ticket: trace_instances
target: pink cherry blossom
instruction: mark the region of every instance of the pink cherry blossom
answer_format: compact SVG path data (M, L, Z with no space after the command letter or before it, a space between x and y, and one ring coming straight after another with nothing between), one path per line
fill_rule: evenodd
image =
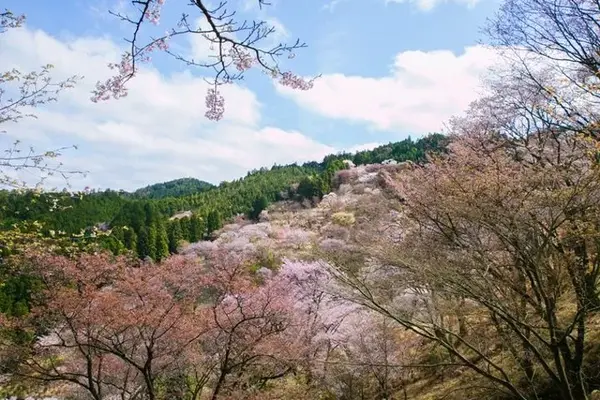
M104 82L97 81L96 88L93 92L91 99L94 102L105 101L113 97L115 100L127 96L128 92L125 86L126 81L135 73L130 53L124 53L120 63L109 63L108 66L111 70L117 70L117 75L111 77Z
M169 27L164 37L154 38L144 22L156 25L160 23L166 0L141 0L131 2L134 10L130 13L114 13L121 21L130 24L133 28L131 35L126 40L130 53L125 55L118 68L111 64L110 69L117 69L116 75L102 81L98 81L92 93L91 100L97 102L121 98L127 96L127 84L137 74L140 63L150 62L151 52L162 51L177 60L183 62L188 66L206 68L213 72L212 78L214 87L208 90L205 97L206 107L205 117L210 120L218 121L223 118L225 105L224 98L217 88L220 84L232 84L237 80L243 79L245 72L255 67L284 86L299 90L310 90L313 86L313 79L308 80L290 72L281 72L276 61L278 57L285 56L289 59L295 58L295 50L306 46L298 40L295 44L280 43L275 46L267 47L261 46L260 42L273 32L273 27L266 26L264 21L255 21L251 24L246 21L236 21L235 12L231 13L223 8L226 2L214 7L208 6L202 1L193 1L188 4L180 3L180 7L193 7L208 23L200 28L197 22L188 17L187 8L183 9L179 20ZM195 60L188 54L169 46L169 38L182 35L195 35L206 40L214 60L208 62ZM2 13L2 26L9 26L9 22L14 20L14 24L19 25L18 19L12 17L6 13Z
M254 64L255 60L248 51L234 47L230 49L229 54L232 59L235 66L238 71L243 72L251 68Z
M224 98L216 88L212 88L207 91L207 93L205 101L207 109L205 116L209 119L214 121L218 121L223 118L224 110Z
M296 75L291 72L285 72L281 74L280 82L281 85L289 87L293 89L304 90L308 90L312 88L314 84L313 80L306 80Z
M168 50L169 46L167 41L168 37L167 35L167 37L159 39L156 42L155 40L155 44L159 50L165 51Z
M161 15L161 8L164 4L165 0L150 0L148 7L144 15L144 17L152 23L158 26Z

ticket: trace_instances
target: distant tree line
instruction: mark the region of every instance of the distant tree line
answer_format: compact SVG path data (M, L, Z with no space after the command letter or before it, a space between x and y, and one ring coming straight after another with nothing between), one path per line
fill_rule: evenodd
M337 171L346 167L344 160L352 161L356 165L378 163L390 159L401 161L409 160L417 162L425 161L427 151L444 151L447 139L444 135L433 134L414 141L410 138L356 153L342 153L326 156L322 162L308 162L303 164L277 165L248 172L245 177L214 186L206 182L191 178L185 178L149 186L131 193L111 190L95 191L82 195L74 195L64 192L43 193L7 191L0 192L0 225L3 230L10 230L15 224L27 221L37 221L43 225L43 232L49 236L57 232L69 235L90 234L94 227L103 230L111 229L111 234L100 238L102 245L118 255L128 250L140 258L160 260L177 251L178 246L184 242L194 242L210 238L212 233L222 227L223 222L237 215L244 215L256 221L264 209L271 203L285 199L302 200L317 200L332 190L332 179ZM192 215L172 216L185 212Z

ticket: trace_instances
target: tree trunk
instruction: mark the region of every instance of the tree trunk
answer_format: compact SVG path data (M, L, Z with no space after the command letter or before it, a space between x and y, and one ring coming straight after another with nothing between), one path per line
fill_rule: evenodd
M217 381L211 397L211 400L217 400L219 394L225 379L227 373L225 369L222 369L218 379Z

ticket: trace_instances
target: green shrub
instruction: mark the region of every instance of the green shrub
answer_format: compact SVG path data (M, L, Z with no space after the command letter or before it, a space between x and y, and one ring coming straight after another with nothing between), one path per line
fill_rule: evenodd
M342 226L350 226L354 224L355 222L355 218L353 213L347 212L337 212L337 213L332 214L331 219L333 223Z

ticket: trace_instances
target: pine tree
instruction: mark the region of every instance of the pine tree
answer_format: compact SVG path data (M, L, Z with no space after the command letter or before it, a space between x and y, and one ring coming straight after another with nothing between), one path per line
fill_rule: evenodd
M209 235L213 232L221 228L222 224L221 216L217 210L212 210L208 213L207 218L207 234Z
M189 224L189 241L193 243L202 240L204 235L205 226L203 221L198 215L194 214L191 218Z
M142 226L139 232L138 237L137 254L140 259L144 259L147 257L152 257L153 249L154 249L154 245L151 246L151 241L150 241L148 229L144 226Z
M125 241L124 231L123 227L119 226L117 227L116 227L111 230L111 235L109 235L122 243L126 242Z
M155 256L152 258L157 261L161 261L169 256L169 243L166 229L164 223L159 222L155 227L156 236L155 237Z
M188 241L190 240L191 233L190 230L190 219L187 217L183 218L181 218L177 220L176 220L180 227L181 232L182 234L182 238Z
M127 227L123 229L124 244L127 249L132 250L135 255L138 255L138 238L136 232L131 228Z
M123 243L115 237L111 235L112 236L108 236L103 242L102 245L105 249L109 250L112 254L117 255L123 254L126 249Z
M157 241L157 231L156 226L157 225L153 224L147 228L148 237L149 251L149 255L153 260L157 260L157 249L156 245Z
M252 205L252 208L248 214L248 217L253 220L258 220L258 218L261 212L266 209L268 205L268 201L266 197L262 196L255 199Z
M181 226L178 220L173 220L169 225L168 233L169 249L170 253L176 253L178 248L179 243L183 238L181 230Z
M143 205L145 220L145 224L147 227L151 225L154 221L154 211L151 203L147 202L145 202L144 207Z
M297 193L302 199L306 199L311 200L316 197L320 197L321 193L319 178L314 176L312 177L307 177L301 180L299 184L297 189Z

